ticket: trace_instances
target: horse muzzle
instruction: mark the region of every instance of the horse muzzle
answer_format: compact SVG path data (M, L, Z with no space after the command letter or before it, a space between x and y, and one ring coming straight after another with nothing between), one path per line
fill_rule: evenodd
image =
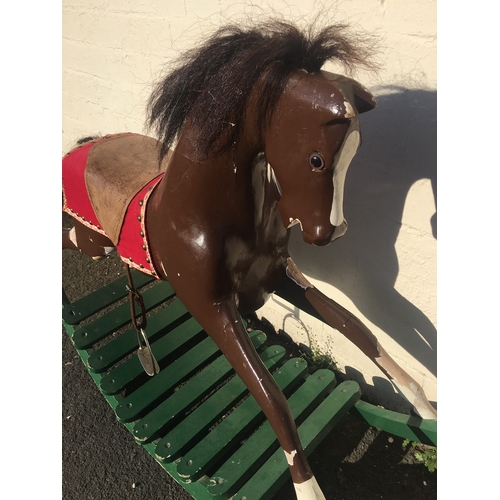
M323 228L321 227L316 227L313 233L310 233L304 230L302 232L303 239L306 243L311 244L315 246L325 246L344 235L346 233L348 226L346 219L338 226L329 225L329 226Z

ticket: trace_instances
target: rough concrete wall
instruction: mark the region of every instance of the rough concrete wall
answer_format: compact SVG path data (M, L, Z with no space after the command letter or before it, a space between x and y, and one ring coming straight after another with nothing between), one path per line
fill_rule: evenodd
M378 109L362 116L363 146L350 167L347 178L345 210L350 229L345 236L327 248L314 248L303 244L298 228L294 228L290 250L293 258L309 279L323 291L352 311L368 324L386 349L424 388L429 398L436 402L436 110L436 0L346 0L335 2L332 11L336 20L347 21L364 30L377 33L381 40L380 63L382 67L378 75L359 73L354 76L372 90L378 101ZM174 3L162 0L63 0L63 152L80 137L91 134L144 130L144 106L154 81L161 73L165 63L225 22L277 12L289 19L311 20L321 11L322 3L311 0L232 2L224 0L186 0ZM278 328L284 328L298 341L333 356L343 369L362 383L365 393L394 408L400 407L400 402L388 380L339 334L273 297L260 312ZM328 65L324 69L336 71L335 67Z

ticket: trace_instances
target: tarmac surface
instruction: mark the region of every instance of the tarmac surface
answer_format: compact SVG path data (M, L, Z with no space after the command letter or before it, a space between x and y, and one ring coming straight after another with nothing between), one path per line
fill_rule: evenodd
M165 472L163 468L143 449L139 446L126 428L118 422L112 410L89 375L63 328L62 339L62 499L70 500L192 500L191 496ZM370 427L365 422L347 415L312 454L309 461L327 500L368 500L372 499L407 500L425 500L437 497L437 472L431 473L422 463L417 463L411 451L403 449L403 440ZM70 300L75 300L124 274L124 267L116 253L106 259L95 261L76 252L66 250L62 251L63 287ZM293 488L290 481L272 500L295 500ZM67 218L63 217L63 224L68 228Z

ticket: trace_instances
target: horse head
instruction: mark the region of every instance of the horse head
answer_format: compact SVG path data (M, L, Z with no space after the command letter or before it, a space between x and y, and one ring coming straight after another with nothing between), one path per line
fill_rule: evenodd
M348 228L343 213L343 193L347 169L361 142L359 114L374 108L376 104L373 96L356 81L347 77L323 71L312 73L297 71L291 76L265 136L265 158L273 170L281 192L278 208L284 224L287 228L299 223L305 243L317 245L326 245L344 234Z

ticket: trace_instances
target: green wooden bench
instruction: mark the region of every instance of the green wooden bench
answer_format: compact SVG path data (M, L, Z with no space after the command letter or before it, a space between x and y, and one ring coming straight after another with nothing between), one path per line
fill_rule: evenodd
M168 283L155 281L133 270L135 287L141 288L148 314L147 334L154 354L161 368L160 373L152 378L146 375L136 355L137 335L131 324L125 276L72 303L63 295L63 324L86 368L120 421L163 468L196 499L218 499L259 500L270 499L289 478L288 465L273 432L256 402L213 342L189 314ZM311 370L305 359L290 357L282 345L270 345L262 331L252 330L250 336L262 359L287 397L295 419L306 454L310 454L347 412L365 419L370 425L399 436L427 444L437 444L435 423L381 409L360 400L360 389L355 381L347 381L337 384L334 372L326 369Z

